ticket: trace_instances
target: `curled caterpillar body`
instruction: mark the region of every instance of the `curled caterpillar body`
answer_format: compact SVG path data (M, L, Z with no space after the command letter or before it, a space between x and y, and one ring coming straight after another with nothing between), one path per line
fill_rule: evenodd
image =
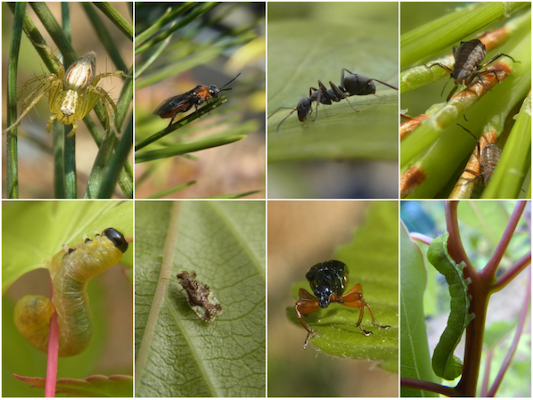
M56 255L52 260L51 274L54 288L54 295L52 301L42 296L25 296L15 305L15 324L20 332L30 343L43 352L47 352L49 320L54 310L57 312L60 335L59 340L59 356L64 357L76 355L82 352L89 344L92 332L92 318L86 288L89 280L119 262L128 245L123 235L113 228L108 228L91 240L85 237L85 242L78 246L71 247L63 246L66 254L62 252Z

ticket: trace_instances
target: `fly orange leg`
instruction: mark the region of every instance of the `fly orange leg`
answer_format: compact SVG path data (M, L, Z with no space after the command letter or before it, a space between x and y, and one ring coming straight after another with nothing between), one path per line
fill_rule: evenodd
M362 287L360 284L356 284L352 289L341 297L338 298L334 301L340 303L352 308L358 308L360 312L358 321L355 327L359 327L363 333L367 336L372 335L373 332L365 330L361 325L362 320L364 315L364 307L366 306L371 316L372 320L372 324L380 328L389 328L389 325L380 325L376 323L374 315L372 310L369 304L365 302L362 292Z
M305 340L303 345L303 349L305 349L308 342L315 334L312 328L308 326L302 318L302 314L306 315L314 312L321 308L319 306L318 300L307 291L302 288L299 291L299 301L295 305L295 310L296 314L302 325L308 332L308 334Z

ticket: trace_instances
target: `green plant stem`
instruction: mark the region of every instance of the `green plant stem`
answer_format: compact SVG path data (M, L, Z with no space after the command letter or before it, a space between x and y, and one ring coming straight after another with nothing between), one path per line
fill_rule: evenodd
M102 44L106 50L112 61L119 70L124 71L128 69L119 52L114 40L96 11L94 9L92 3L80 2L95 31Z
M148 145L177 130L183 127L223 104L228 100L224 97L221 97L208 104L182 119L176 122L170 126L154 134L143 141L139 144L135 146L135 151L140 150Z
M192 185L197 183L197 181L195 180L174 187L154 194L146 197L146 199L156 199L161 198L168 195L185 189L191 186Z
M15 18L9 59L8 74L8 86L7 125L9 126L17 120L17 82L18 60L25 12L27 3L23 2L18 2L15 7ZM18 132L16 127L7 132L6 143L7 163L6 168L7 182L7 194L8 198L13 199L19 198L18 170Z
M170 29L166 30L162 32L155 38L141 44L137 46L135 53L137 55L149 49L158 43L164 40L169 36L175 31L188 24L200 16L218 5L218 3L197 3L197 8L181 20Z
M77 199L77 184L76 161L76 149L75 136L69 137L67 135L71 130L71 126L63 126L63 129L59 129L60 133L62 130L65 138L65 183L66 199Z
M107 2L94 2L93 4L103 12L125 35L129 40L133 41L133 29L132 25L127 22L122 16L122 15L115 10L111 3Z
M431 21L424 25L401 36L401 68L402 70L425 57L451 45L466 37L470 36L492 22L498 21L508 15L515 12L521 8L528 6L529 3L519 2L510 3L498 2L492 3L479 3L469 6L461 8L454 12L444 16L439 19Z
M173 21L182 14L186 11L193 7L194 7L195 3L191 2L184 3L173 11L171 6L166 11L161 17L158 21L136 36L135 41L136 46L140 45L146 40L153 35L167 24ZM176 6L178 5L176 2Z
M130 121L121 139L109 164L109 166L103 180L97 198L111 198L116 184L119 179L122 170L127 161L133 142L133 122L131 118Z

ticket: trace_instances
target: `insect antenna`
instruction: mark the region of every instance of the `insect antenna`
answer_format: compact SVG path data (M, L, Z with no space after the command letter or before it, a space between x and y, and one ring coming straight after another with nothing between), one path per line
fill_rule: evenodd
M222 86L219 90L220 91L232 90L231 88L223 89L230 84L235 80L242 74L240 72L236 77L231 80L226 84Z
M270 115L267 117L269 118L271 117L280 110L283 109L288 109L292 110L286 117L281 120L276 129L276 133L277 132L279 131L279 128L284 121L291 116L294 112L298 110L297 108L285 107L280 107Z

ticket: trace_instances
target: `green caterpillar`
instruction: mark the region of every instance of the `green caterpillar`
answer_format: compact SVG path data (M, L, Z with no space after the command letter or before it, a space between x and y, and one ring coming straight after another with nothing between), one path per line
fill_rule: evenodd
M432 241L429 247L427 255L429 261L440 273L444 275L449 286L449 290L451 298L450 306L451 310L446 327L435 349L432 360L432 366L436 375L447 380L453 380L462 374L463 365L461 361L453 355L454 351L461 339L463 333L466 327L475 316L474 314L469 314L470 298L468 294L468 286L471 282L470 278L464 280L463 273L465 263L456 264L449 254L447 248L447 241L450 233L446 232Z
M113 228L108 228L91 240L84 236L84 243L70 247L64 245L64 251L57 254L52 258L50 272L53 281L54 293L52 301L46 297L42 296L28 295L19 300L15 306L14 321L20 333L35 347L44 352L48 352L48 341L49 321L54 311L57 311L60 335L59 340L59 356L64 357L76 355L82 352L88 346L92 333L92 318L86 288L89 280L119 262L128 245L123 235Z

